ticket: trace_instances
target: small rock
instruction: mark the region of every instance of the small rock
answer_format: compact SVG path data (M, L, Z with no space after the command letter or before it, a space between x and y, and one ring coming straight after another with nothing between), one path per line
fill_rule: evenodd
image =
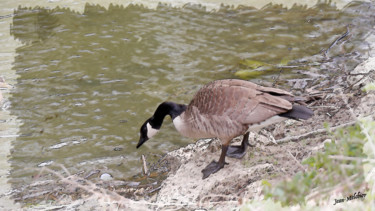
M113 179L113 178L110 174L106 173L103 173L100 177L101 180L105 181L109 181Z

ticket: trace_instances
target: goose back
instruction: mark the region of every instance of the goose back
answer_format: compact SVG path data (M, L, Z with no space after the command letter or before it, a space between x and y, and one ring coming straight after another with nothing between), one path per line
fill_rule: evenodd
M268 119L273 116L286 112L292 109L291 99L293 99L293 95L286 91L274 88L263 87L247 81L232 79L214 81L202 87L196 94L183 113L174 122L177 130L183 135L195 138L202 138L217 137L221 139L229 140L246 132L251 125L260 123Z

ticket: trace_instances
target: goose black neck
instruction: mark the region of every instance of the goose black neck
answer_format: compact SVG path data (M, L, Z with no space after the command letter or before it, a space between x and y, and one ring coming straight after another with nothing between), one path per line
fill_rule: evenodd
M170 115L172 119L176 118L178 116L183 112L186 110L186 105L174 103L175 102L164 102L159 105L154 114L150 119L150 123L152 127L156 129L160 129L161 126L166 115Z

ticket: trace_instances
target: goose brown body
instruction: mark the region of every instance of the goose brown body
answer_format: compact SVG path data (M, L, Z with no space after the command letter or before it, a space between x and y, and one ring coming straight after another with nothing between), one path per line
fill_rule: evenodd
M261 86L248 81L232 79L214 81L202 87L195 95L188 106L171 102L165 102L159 105L152 117L147 120L142 126L140 131L141 135L137 148L158 132L166 115L170 115L177 130L184 136L195 138L219 138L222 143L222 152L218 162L214 161L202 170L203 174L203 179L223 168L226 163L224 158L227 156L238 158L242 158L246 151L248 135L248 130L259 129L270 124L279 122L287 118L297 119L308 119L313 115L313 111L302 105L296 105L301 99L286 91L280 89ZM241 146L229 146L232 139L245 133Z
M286 91L274 88L269 88L257 85L251 82L241 80L229 79L215 81L208 84L201 88L196 94L183 113L174 120L175 127L184 136L195 138L204 138L217 137L221 139L224 144L237 136L242 135L254 124L259 124L276 115L287 112L292 109L293 95Z

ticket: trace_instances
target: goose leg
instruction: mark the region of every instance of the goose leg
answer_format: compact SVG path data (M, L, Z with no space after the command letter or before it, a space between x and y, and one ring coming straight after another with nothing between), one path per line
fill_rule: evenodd
M240 159L241 158L246 154L247 145L249 145L248 140L249 136L249 132L247 132L244 136L242 142L240 146L229 146L226 155L229 157Z
M225 164L229 164L225 162L225 158L228 148L228 146L226 145L222 145L222 150L220 158L218 162L217 162L214 160L207 166L202 170L203 175L203 179L207 178L210 175L217 172L218 171L222 168L223 168Z

